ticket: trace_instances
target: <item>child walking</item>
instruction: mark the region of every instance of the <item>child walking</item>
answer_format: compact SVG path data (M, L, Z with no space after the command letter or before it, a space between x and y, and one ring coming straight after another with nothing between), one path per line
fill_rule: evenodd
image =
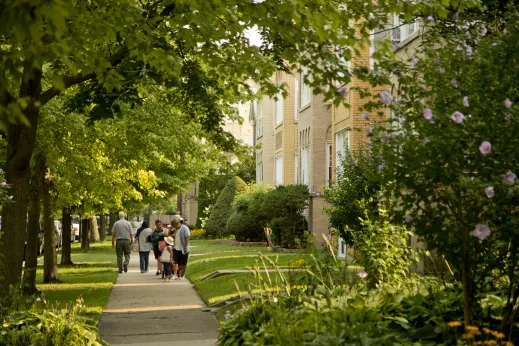
M169 236L164 238L165 243L166 241L166 246L163 251L161 255L161 261L163 264L163 269L165 273L166 281L167 282L171 281L172 277L173 277L171 267L171 262L173 258L173 252L172 247L174 243L174 239Z

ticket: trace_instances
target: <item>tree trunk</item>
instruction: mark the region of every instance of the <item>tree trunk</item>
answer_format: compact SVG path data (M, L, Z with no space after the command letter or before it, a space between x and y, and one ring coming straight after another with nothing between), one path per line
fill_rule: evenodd
M100 241L99 228L98 230L97 220L96 216L92 216L90 219L89 237L91 243L98 242Z
M24 70L18 96L28 98L28 105L23 112L30 126L17 124L8 126L7 131L6 168L6 180L9 185L8 193L13 196L13 202L5 204L2 209L2 235L0 241L0 295L8 292L10 285L18 286L20 284L24 257L24 248L26 236L27 216L29 190L30 164L35 145L39 114L39 108L37 104L41 91L42 70L32 67L34 62L28 60Z
M106 215L100 215L100 239L102 243L105 239L106 235Z
M45 178L42 185L43 202L44 222L44 266L43 283L49 283L58 282L57 257L56 247L57 243L57 235L55 231L54 220L55 215L54 210L54 189L52 181L50 179L50 173L47 169L45 173Z
M90 250L89 237L89 219L82 219L81 222L81 250L84 251L88 251Z
M31 177L30 191L29 192L30 197L28 221L27 232L27 242L25 254L25 266L23 274L23 293L29 295L36 293L38 291L36 287L36 278L37 260L40 244L40 194L41 184L39 184L41 178L44 174L44 164L43 157L38 157L33 171Z
M71 250L72 236L71 231L72 227L72 219L70 214L70 210L66 209L62 209L62 248L61 265L72 265L73 263L71 259Z

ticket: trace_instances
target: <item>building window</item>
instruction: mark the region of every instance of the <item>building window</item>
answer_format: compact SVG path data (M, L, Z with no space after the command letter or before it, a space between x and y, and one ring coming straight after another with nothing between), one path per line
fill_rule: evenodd
M280 156L275 159L276 172L276 186L283 185L283 158L284 157Z
M392 40L396 42L401 42L405 40L411 36L418 31L419 27L419 21L410 22L412 23L403 24L403 21L399 17L399 16L394 15L394 27Z
M305 77L306 75L308 79L309 78L308 69L305 67L302 68L301 77L301 104L301 108L303 108L310 104L312 92L310 87L305 81Z
M279 91L277 95L276 108L276 126L282 124L283 120L284 112L283 113L284 104L284 100L282 91Z
M338 252L337 254L339 258L346 258L347 256L347 249L346 244L343 238L341 237L340 236L338 243Z
M257 107L257 125L256 123L257 131L257 138L262 137L263 133L263 119L262 104L261 100L258 100Z
M310 155L310 148L311 147L307 146L301 149L301 183L306 185L309 186L310 182L309 176L310 174L309 166L310 160L309 161Z
M327 142L326 147L326 186L329 187L332 180L332 156L333 158L332 151L332 144Z
M297 78L295 79L294 90L294 106L295 112L294 119L297 120L298 120L299 110L299 103L298 105L299 99L299 79Z
M337 175L342 174L342 168L343 160L345 159L346 151L347 149L349 152L350 144L349 131L344 130L335 134L336 140L336 161L335 166Z
M263 174L263 164L261 163L257 165L257 182L261 182L264 181Z

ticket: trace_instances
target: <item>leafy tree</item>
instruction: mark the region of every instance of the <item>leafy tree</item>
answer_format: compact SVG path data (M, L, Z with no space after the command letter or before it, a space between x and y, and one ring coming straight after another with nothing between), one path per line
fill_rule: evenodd
M340 235L348 245L354 246L355 233L361 233L363 228L361 218L365 218L365 213L368 209L370 215L376 211L380 192L380 184L375 177L379 172L380 160L372 156L367 149L362 147L347 154L340 164L341 170L339 170L335 184L324 190L324 197L331 207L325 210L329 216L330 224L338 231Z
M246 190L247 186L241 178L237 177L234 177L229 180L224 189L223 189L211 211L207 226L207 234L218 239L229 235L226 231L227 222L232 212L231 207L236 195L238 195Z

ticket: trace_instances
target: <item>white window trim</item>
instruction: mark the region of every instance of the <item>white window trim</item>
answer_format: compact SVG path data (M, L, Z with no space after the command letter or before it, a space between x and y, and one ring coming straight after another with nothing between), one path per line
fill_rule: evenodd
M297 78L295 79L294 88L294 111L295 109L294 119L297 121L299 118L299 79Z
M310 186L311 181L310 180L310 146L308 145L304 147L303 147L301 151L301 168L300 166L301 174L301 184L305 185Z
M283 185L284 181L283 183L283 156L279 156L275 158L276 179L276 186ZM281 167L278 167L279 162Z
M332 148L332 143L326 143L326 168L325 174L326 180L326 187L329 187L332 179L332 175L329 175L330 172L329 169L332 163L332 159L331 154L333 154L333 150L330 154L330 152ZM332 169L333 171L333 166Z
M282 91L279 91L277 95L276 106L276 127L282 124L283 123L284 111L284 100Z
M338 242L337 257L340 258L346 258L347 256L347 247L342 237L339 237ZM344 250L344 251L341 250L345 249Z
M309 85L306 84L304 80L306 75L308 75L308 70L306 67L302 67L301 78L301 91L300 89L301 96L300 100L301 104L300 107L301 109L305 108L311 104L312 95L312 91Z
M337 175L342 172L342 163L346 155L347 151L349 152L351 147L351 143L350 128L349 127L340 129L335 132L335 146L336 144L335 153L335 170ZM344 134L344 142L339 146L337 139L340 134ZM347 142L347 146L343 145ZM347 135L347 140L346 138Z
M394 22L393 22L396 29L394 30L398 30L399 34L399 38L395 39L393 33L393 41L397 41L397 42L401 43L405 41L414 35L419 31L419 21L417 20L411 23L403 24L403 22L399 17L398 15L394 15ZM409 32L410 28L414 29L412 33L410 35Z
M257 130L257 137L260 138L263 136L263 112L262 108L261 100L258 100L257 109L257 124L256 122Z

